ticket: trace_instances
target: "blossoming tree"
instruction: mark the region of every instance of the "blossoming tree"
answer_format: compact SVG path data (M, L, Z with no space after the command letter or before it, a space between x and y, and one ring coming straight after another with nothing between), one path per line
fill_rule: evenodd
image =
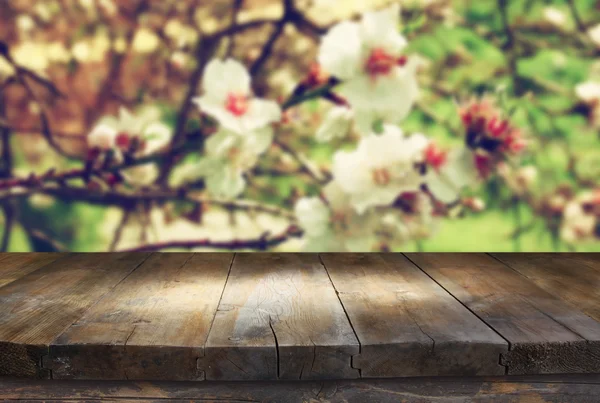
M83 152L73 152L52 128L47 99L41 99L36 85L44 90L48 99L71 96L55 85L42 68L27 65L12 44L2 42L4 73L2 118L3 164L0 191L5 215L2 248L8 249L12 232L24 211L17 201L42 195L65 200L117 207L122 217L115 224L109 250L156 250L178 248L332 251L363 251L420 249L448 223L487 209L480 192L501 190L514 217L513 247L520 249L520 237L541 221L557 247L600 241L600 199L597 181L581 178L574 162L567 167L578 188L558 186L548 194L535 194L531 189L539 172L532 160L545 135L536 128L535 114L522 111L541 100L532 96L531 84L519 70L518 56L527 42L510 22L508 1L489 2L500 12L502 50L506 59L509 82L491 86L485 91L451 92L436 83L430 59L413 48L411 41L419 41L420 32L436 26L434 19L454 9L445 1L433 1L428 5L417 5L405 16L396 1L322 27L309 19L293 0L283 0L281 15L275 19L239 21L244 2L235 0L226 8L233 13L231 25L210 31L200 20L198 31L174 18L158 34L139 25L151 2L139 1L134 8L120 7L111 1L80 2L95 18L125 19L132 27L129 34L109 39L114 61L105 78L118 78L128 51L156 51L163 36L185 44L169 52L168 67L184 70L186 63L192 64L180 106L161 102L113 102L112 113L96 113L92 107L85 119ZM59 155L74 162L76 166L20 175L14 172L11 137L27 131L15 126L7 111L19 97L34 107L44 141ZM283 96L272 96L262 70L287 26L309 36L317 48L309 65L287 80L294 83ZM238 36L264 24L273 28L261 50L248 60L231 56ZM573 89L592 127L598 128L599 84L593 79ZM285 200L265 196L264 177L302 179ZM445 141L410 122L415 110L451 133L452 141ZM456 124L442 118L422 100L433 92L448 99ZM22 223L36 250L65 248L59 241ZM217 224L220 232L196 233L193 228L205 228L214 210L226 212L229 222ZM82 58L103 45L92 41L73 44L69 57ZM112 81L97 90L92 106L102 109L111 97ZM296 138L300 137L329 152L317 163ZM242 219L257 227L252 237L222 228L236 228ZM141 222L140 238L123 241L135 215ZM564 11L545 10L547 20L557 28L556 14ZM522 221L523 204L533 217L531 225ZM593 50L595 45L579 34L577 38ZM582 25L574 4L569 10ZM17 95L9 92L12 87L23 92ZM462 62L448 59L445 64Z

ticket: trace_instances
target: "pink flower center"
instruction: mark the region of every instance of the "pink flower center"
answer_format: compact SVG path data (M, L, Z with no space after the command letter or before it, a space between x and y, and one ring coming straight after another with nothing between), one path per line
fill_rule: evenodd
M434 143L430 143L425 150L425 162L432 167L437 171L446 163L447 159L447 152L441 149Z
M242 94L229 93L225 102L225 108L234 115L238 117L244 115L248 111L249 107L249 102L248 97Z
M116 144L119 149L126 151L131 147L131 139L129 134L124 132L121 132L117 134L116 139Z
M493 166L492 165L492 161L490 157L483 155L477 154L474 156L475 164L476 168L481 178L488 178L492 171Z
M389 74L396 65L405 63L405 58L401 58L399 59L391 55L381 48L374 48L371 52L365 64L365 71L372 77L376 77L381 75L385 75Z

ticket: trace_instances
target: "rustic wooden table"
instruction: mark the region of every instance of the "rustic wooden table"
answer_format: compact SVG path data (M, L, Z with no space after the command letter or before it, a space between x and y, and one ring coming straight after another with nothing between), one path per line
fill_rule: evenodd
M0 400L147 399L257 401L386 401L511 402L525 395L553 402L600 402L600 254L334 254L102 253L77 254L0 254Z

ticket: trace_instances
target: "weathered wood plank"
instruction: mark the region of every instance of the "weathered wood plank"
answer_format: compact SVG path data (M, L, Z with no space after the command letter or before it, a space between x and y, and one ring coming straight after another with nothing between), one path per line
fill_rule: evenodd
M147 402L151 401L188 402L268 402L273 403L340 402L358 403L369 402L394 403L398 402L413 403L439 402L444 403L470 402L475 403L597 403L600 392L600 375L586 375L573 377L563 376L559 378L549 376L518 379L513 377L489 378L412 378L327 381L323 382L310 381L296 382L279 381L275 382L142 382L42 381L0 380L0 401L30 401L75 402L88 401Z
M212 253L199 254L183 253L162 253L153 255L58 338L50 347L53 379L101 379L198 380L205 378L202 369L197 367L197 359L203 355L204 345L226 281L233 255Z
M503 375L506 369L499 364L500 355L509 349L505 341L403 256L394 254L323 254L321 257L357 334L361 347L361 353L353 360L353 366L361 369L361 377L429 376L442 375Z
M600 323L600 260L593 261L594 254L573 254L569 253L551 254L542 253L530 254L521 254L505 253L491 255L500 260L532 281L541 288L561 298L588 315Z
M460 254L408 254L409 258L506 339L510 342L510 350L503 359L509 374L584 373L600 372L600 324L554 295L545 291L523 276L492 257L484 254Z
M0 287L8 284L42 267L67 255L64 253L0 253Z
M0 375L21 376L48 376L40 367L41 356L47 355L49 343L77 319L95 302L138 266L146 258L148 254L116 254L74 254L55 261L27 275L0 288L0 365Z
M333 378L338 379L358 377L358 372L350 367L351 357L359 352L358 344L325 270L315 254L237 254L207 342L205 364L208 380L280 379L310 379Z

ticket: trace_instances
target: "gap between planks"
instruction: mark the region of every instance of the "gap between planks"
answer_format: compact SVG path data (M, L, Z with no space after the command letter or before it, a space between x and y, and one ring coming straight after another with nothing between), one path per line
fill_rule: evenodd
M318 258L320 263L324 269L328 277L329 281L333 288L350 326L355 336L358 343L358 355L360 355L362 351L362 343L358 335L346 308L343 302L340 297L340 294L333 281L325 263L323 262L321 254L318 254ZM354 362L356 355L352 355L350 358L350 367L357 370L359 378L362 378L362 370L355 367Z
M484 319L473 310L454 295L440 283L430 275L417 264L407 255L403 253L402 255L404 256L416 267L434 282L459 303L472 314L476 317L489 328L493 331L506 342L508 346L508 350L510 351L512 347L511 342L506 338L496 329L492 325L488 324ZM498 363L505 368L505 375L509 374L508 373L508 366L503 364L503 357L501 353L498 358Z
M234 252L231 259L226 277L222 291L217 304L217 308L213 315L212 320L203 344L204 348L204 356L205 354L205 349L216 318L217 312L221 303L226 288L229 281L232 267L237 254L238 253ZM201 357L198 357L196 364L197 368L200 369L201 363ZM206 380L206 372L204 368L202 368L202 376L203 380Z
M407 258L399 254L356 254L324 254L320 257L351 326L361 346L361 352L353 357L353 368L361 369L362 378L384 377L468 375L503 375L507 369L499 363L502 353L508 350L507 342L484 322L455 300L451 294L432 280Z
M570 275L574 281L583 275L585 267L577 267L579 263L572 254L565 257L572 260L568 266L553 259L539 260L536 254L506 254L497 259L486 254L418 254L410 253L409 258L436 281L447 289L452 295L510 342L510 349L503 358L503 364L507 366L509 375L568 373L600 373L600 323L581 311L580 307L569 304L565 299L565 285L569 285ZM543 272L554 269L561 282L551 285L545 284L529 274ZM598 280L598 273L593 273L589 280Z

